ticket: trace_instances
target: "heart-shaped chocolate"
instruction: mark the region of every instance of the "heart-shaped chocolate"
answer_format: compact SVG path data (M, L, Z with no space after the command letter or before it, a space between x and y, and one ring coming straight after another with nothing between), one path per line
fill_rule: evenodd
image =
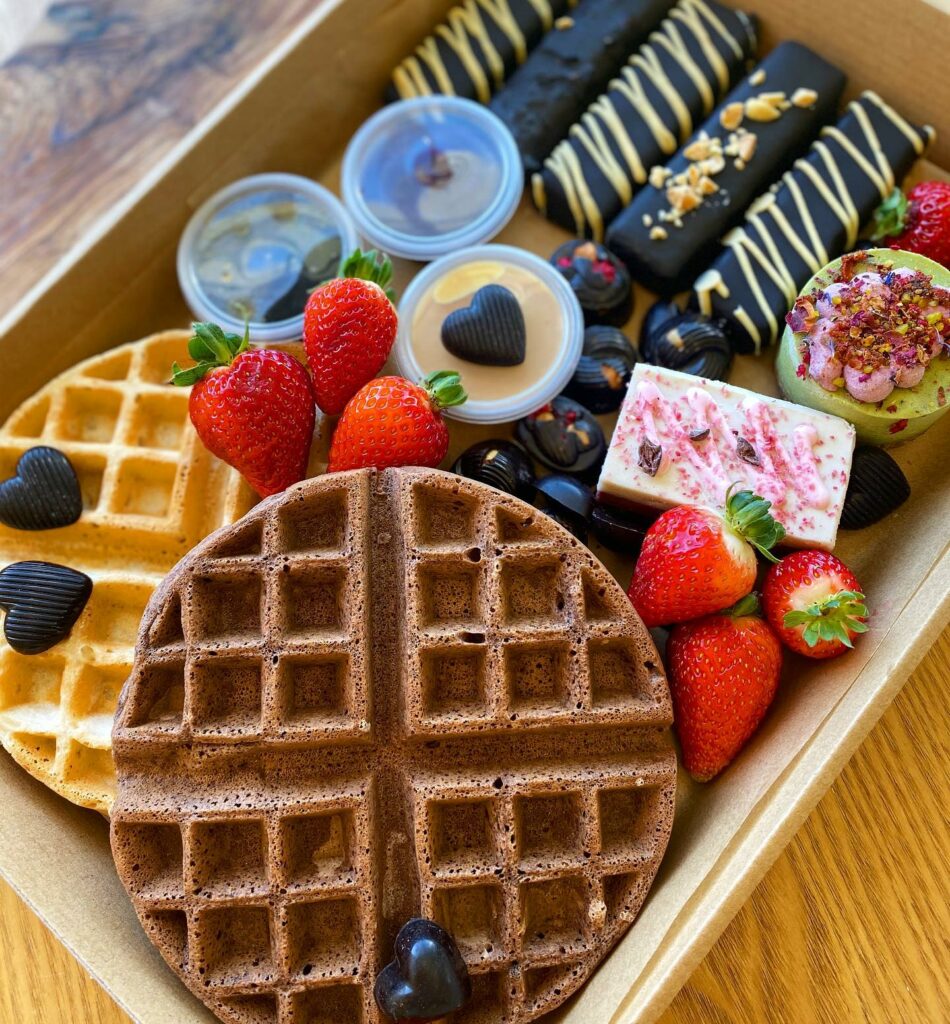
M7 641L15 651L27 655L42 653L67 637L86 604L93 587L92 580L84 574L64 566L38 561L25 561L11 564L0 572L0 607L5 611L4 632Z
M471 997L472 987L466 966L452 937L435 922L415 917L402 927L395 941L395 959L382 970L376 979L374 995L381 1010L396 1021L433 1021L459 1010Z
M853 453L850 476L840 522L842 528L848 530L862 529L879 521L903 504L910 496L910 486L900 467L888 453L881 449L870 446L858 446Z
M523 312L515 295L508 288L490 283L477 291L468 307L456 310L447 316L442 327L442 341L446 349L458 358L483 365L504 366L518 365L524 361L526 350L526 328Z
M0 483L0 524L23 530L46 530L70 525L78 520L82 511L82 500L79 482L72 464L62 452L48 446L37 446L26 451L17 462L16 475Z

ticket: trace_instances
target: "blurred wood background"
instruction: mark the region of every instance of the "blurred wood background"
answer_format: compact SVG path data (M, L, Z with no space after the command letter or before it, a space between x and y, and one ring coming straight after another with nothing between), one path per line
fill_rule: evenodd
M950 1022L950 786L946 682L950 674L950 629L919 666L899 697L661 1019L661 1024L897 1024ZM47 4L40 0L0 0L0 302L5 308L25 293L83 232L195 123L313 6L314 0L93 0ZM128 1020L5 884L0 883L0 1020L6 1024L125 1024Z

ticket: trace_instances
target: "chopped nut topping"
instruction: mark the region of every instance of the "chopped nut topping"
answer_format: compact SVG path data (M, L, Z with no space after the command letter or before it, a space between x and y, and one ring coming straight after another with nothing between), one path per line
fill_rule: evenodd
M733 163L736 170L740 171L744 170L746 165L744 161L740 158L736 158Z
M574 19L569 16L561 16L554 23L554 27L558 30L566 30L572 28L574 25Z
M643 225L646 227L650 227L653 223L653 218L649 213L645 213L642 218Z
M816 91L808 88L799 88L793 94L791 98L791 103L795 106L801 108L813 107L819 97Z
M698 186L699 192L703 195L709 195L718 191L718 185L709 177L704 175L699 179Z
M701 173L708 176L714 176L722 172L725 167L725 161L723 157L717 154L701 162L700 167Z
M680 213L689 212L700 205L701 200L694 189L686 185L675 185L666 190L666 198L675 212Z
M774 121L779 119L781 115L780 111L776 107L759 97L752 97L745 102L745 115L751 120L762 123Z
M708 139L698 138L683 149L683 156L692 161L696 161L701 160L709 156L712 151L710 140Z
M760 68L751 75L749 79L750 84L754 86L758 86L764 83L766 79L766 74L765 70Z
M649 176L649 183L655 188L659 189L663 188L666 180L672 173L665 167L657 165L650 169Z
M758 98L774 107L779 108L786 99L786 93L783 91L773 91L771 92L764 92L760 93Z
M739 127L742 121L744 114L744 105L740 102L734 102L726 106L720 114L720 123L725 130L732 131Z
M757 148L757 135L753 133L748 133L737 139L737 157L747 164L753 157Z
M651 240L663 240L668 238L668 233L665 228L658 225L652 228L649 236Z

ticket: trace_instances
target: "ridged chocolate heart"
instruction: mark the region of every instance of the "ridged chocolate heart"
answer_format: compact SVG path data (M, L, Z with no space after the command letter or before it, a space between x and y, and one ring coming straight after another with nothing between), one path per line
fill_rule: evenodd
M38 561L25 561L11 564L0 572L0 607L5 611L4 632L7 641L15 651L27 655L42 653L67 637L86 604L93 588L92 580L84 574L64 566Z
M898 464L887 452L872 446L860 446L854 450L850 477L840 522L842 528L848 530L862 529L878 522L905 502L911 493L910 486Z
M45 530L70 525L78 520L82 511L82 500L79 482L70 461L62 452L48 446L40 446L29 449L21 456L16 466L16 475L0 483L0 523L19 530Z
M454 311L446 317L442 327L442 340L446 349L458 358L483 365L514 366L524 362L526 349L526 330L523 312L515 295L503 286L491 284L478 289L468 307Z
M471 996L471 983L466 966L452 937L435 922L420 918L411 920L400 930L395 943L395 959L381 971L376 981L374 993L378 1006L395 1021L434 1021L462 1008Z

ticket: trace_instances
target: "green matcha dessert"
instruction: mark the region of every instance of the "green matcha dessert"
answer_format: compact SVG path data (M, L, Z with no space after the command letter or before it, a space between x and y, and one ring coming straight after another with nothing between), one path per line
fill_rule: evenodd
M779 386L788 400L844 418L854 424L860 442L889 446L920 435L947 411L950 394L950 270L925 257L900 250L873 249L841 257L827 265L806 285L789 314L775 365Z

